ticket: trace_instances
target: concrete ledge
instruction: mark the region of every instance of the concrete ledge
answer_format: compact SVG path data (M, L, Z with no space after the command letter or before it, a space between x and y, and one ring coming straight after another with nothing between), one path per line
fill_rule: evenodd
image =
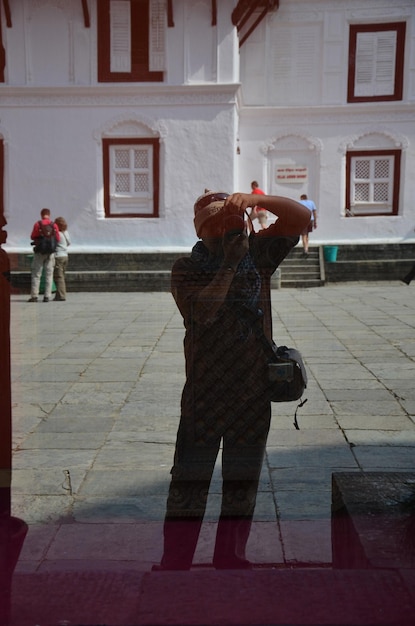
M165 291L170 291L171 275L170 271L157 270L135 271L86 271L67 271L66 276L66 284L69 292L104 292L108 291L113 292L150 291L154 292ZM12 289L16 292L21 293L30 293L30 288L31 278L30 273L24 272L14 272L11 278Z
M81 270L75 271L67 270L66 275L66 281L68 292L103 292L107 291L116 292L147 291L158 292L171 290L171 270L130 270L126 271L98 270ZM18 293L30 293L31 272L17 271L12 273L11 278L12 289ZM271 289L281 289L281 270L278 268L271 278Z
M12 606L13 626L26 626L30 624L110 624L114 626L139 626L186 625L192 626L315 625L385 625L413 626L414 603L404 581L396 571L343 571L315 569L305 570L282 570L226 571L204 570L199 571L147 573L128 571L84 571L19 574L14 577Z
M69 262L68 269L72 271L125 271L162 270L170 271L176 259L187 255L185 253L154 252L144 253L125 253L119 252L97 253L81 253L73 252L69 254ZM9 253L10 266L12 272L30 272L33 254Z
M116 292L143 291L151 291L155 292L164 291L170 291L171 287L171 272L160 270L149 270L145 271L121 271L117 272L111 271L78 271L74 272L68 271L66 274L66 282L68 291L77 292L99 292L112 291ZM12 287L15 292L22 293L29 293L31 280L30 273L24 272L16 272L12 274ZM278 268L271 278L271 289L281 289L281 273Z
M340 282L361 280L365 281L378 280L399 280L411 269L415 262L415 244L411 243L403 244L382 244L356 245L351 244L339 245L336 262L324 262L326 282Z
M336 262L324 262L321 246L318 255L316 248L311 248L311 257L305 261L300 247L294 249L281 265L278 271L272 278L272 288L297 287L305 288L322 285L326 282L400 280L406 275L415 263L415 244L374 244L370 245L340 245ZM69 263L67 277L68 291L170 291L170 281L167 277L176 259L190 253L157 252L139 253L75 253L69 254ZM9 253L12 285L14 291L28 293L30 289L30 272L32 255L28 254Z
M341 568L374 568L415 569L415 472L346 472L332 474L332 518L333 566Z
M325 273L327 282L344 282L349 281L364 280L368 281L373 280L400 280L408 273L414 264L415 260L401 259L378 260L368 259L361 259L359 260L338 260L333 263L329 263L325 262Z

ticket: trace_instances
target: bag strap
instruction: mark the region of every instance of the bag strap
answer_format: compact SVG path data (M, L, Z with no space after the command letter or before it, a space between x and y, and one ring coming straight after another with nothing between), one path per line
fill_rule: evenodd
M308 400L306 397L305 399L300 402L301 403L297 405L295 412L293 426L298 430L300 429L297 418L298 409L302 407Z
M255 234L253 222L251 216L251 214L248 214L248 213L245 209L245 213L250 223L251 229L251 234ZM251 212L255 209L251 208Z
M263 314L261 310L262 316L248 307L244 307L244 312L248 311L252 324L252 329L256 336L260 339L263 346L266 350L270 357L276 356L278 348L274 341L269 339L265 334L262 324Z
M254 314L252 310L247 307L244 308L248 310L250 314L253 319L252 327L253 331L261 341L264 347L268 353L271 358L277 356L278 356L278 348L274 341L267 338L265 334L261 324L260 323L261 319L260 315L253 318ZM299 409L303 407L308 400L306 397L305 399L300 401L295 410L294 419L293 424L296 430L300 429L298 422L297 414ZM285 346L281 346L281 348L285 348Z

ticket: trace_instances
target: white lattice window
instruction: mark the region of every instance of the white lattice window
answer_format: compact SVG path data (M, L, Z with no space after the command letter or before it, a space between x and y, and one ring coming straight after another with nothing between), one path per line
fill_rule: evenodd
M365 25L351 25L350 30L349 63L348 94L348 101L393 100L402 100L403 80L403 72L405 37L406 23L402 22L389 24Z
M353 215L388 215L397 213L397 199L399 186L400 153L395 151L381 151L377 153L348 153L348 170L349 174L347 208Z
M137 143L133 140L104 140L104 163L105 197L105 212L108 217L121 216L154 216L158 214L158 140L141 140Z

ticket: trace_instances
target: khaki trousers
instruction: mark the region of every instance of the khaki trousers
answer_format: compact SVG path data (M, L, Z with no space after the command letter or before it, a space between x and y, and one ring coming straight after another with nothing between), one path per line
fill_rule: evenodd
M55 258L54 254L47 255L47 254L34 253L31 276L31 297L38 297L39 293L40 283L43 270L45 271L45 289L44 296L50 299L51 297L53 279L53 275L55 263Z
M55 258L54 279L56 285L56 289L55 300L66 300L66 289L65 274L68 263L68 256L61 257L59 256Z

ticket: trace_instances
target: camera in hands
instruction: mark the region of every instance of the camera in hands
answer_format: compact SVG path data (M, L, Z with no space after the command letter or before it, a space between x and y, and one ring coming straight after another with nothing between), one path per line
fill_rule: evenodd
M245 225L243 217L236 215L227 215L224 220L224 236L227 238L231 238L235 236L241 235L244 231Z

